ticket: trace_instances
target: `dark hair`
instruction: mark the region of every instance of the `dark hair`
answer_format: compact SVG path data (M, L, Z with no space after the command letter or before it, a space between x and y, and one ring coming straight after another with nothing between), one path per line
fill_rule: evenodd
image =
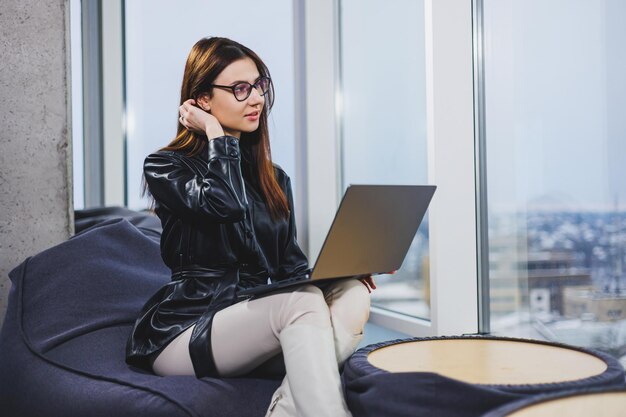
M181 106L187 99L196 99L203 93L213 94L211 85L220 73L230 64L241 59L249 58L255 63L260 75L270 77L269 70L257 54L248 48L230 39L219 37L202 38L192 47L186 62L181 90L180 102ZM262 109L259 119L259 128L253 132L242 132L241 141L241 146L248 146L251 151L252 157L256 159L259 183L265 200L273 219L288 218L289 210L286 197L275 178L274 167L271 158L268 124L268 115L273 105L274 99L273 83L265 96L265 104ZM205 136L186 129L179 121L176 137L165 147L160 150L181 151L192 157L205 149L207 141ZM144 178L144 192L146 187Z

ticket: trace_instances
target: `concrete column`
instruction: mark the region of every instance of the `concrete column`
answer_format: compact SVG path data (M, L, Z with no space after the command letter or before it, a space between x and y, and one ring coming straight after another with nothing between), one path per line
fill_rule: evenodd
M4 320L10 283L8 272L28 257L67 239L73 231L73 217L71 176L71 163L69 31L69 0L3 0L0 15L0 151L0 321Z

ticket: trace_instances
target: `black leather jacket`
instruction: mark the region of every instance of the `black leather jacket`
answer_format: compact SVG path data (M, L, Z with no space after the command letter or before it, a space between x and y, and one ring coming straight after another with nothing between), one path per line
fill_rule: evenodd
M144 164L144 172L149 191L155 200L155 210L162 222L161 251L163 260L172 270L172 282L165 286L146 303L139 316L127 345L127 363L151 370L151 363L159 352L182 331L195 324L190 345L190 352L197 376L217 375L210 351L210 331L213 315L218 311L236 302L236 293L239 288L265 284L268 279L279 280L307 272L308 263L296 240L296 231L290 179L282 169L275 165L276 179L287 197L290 211L289 219L273 220L264 201L258 181L255 161L248 146L231 136L222 136L209 141L202 152L192 158L180 152L160 151L148 156Z

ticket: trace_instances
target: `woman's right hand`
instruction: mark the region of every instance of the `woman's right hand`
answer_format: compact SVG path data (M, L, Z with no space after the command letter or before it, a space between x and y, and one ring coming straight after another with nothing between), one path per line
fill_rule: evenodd
M222 136L224 136L224 131L217 118L197 106L195 99L188 99L179 108L179 122L187 129L198 133L205 134L209 140Z

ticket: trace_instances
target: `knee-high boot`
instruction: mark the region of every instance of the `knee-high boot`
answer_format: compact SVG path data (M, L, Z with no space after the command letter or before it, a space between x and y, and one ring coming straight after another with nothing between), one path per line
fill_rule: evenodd
M355 351L358 345L362 340L364 335L363 330L356 334L352 331L345 328L340 320L333 320L333 332L335 348L336 358L339 369L342 369L345 362Z
M365 285L357 280L346 280L335 283L325 291L326 300L329 306L335 344L337 362L341 370L345 361L353 354L363 337L363 331L369 317L370 305L370 295Z
M307 324L294 324L282 330L280 334L280 339L284 357L287 375L273 397L267 415L273 417L293 416L304 417L352 417L346 405L338 370L336 352L334 348L333 332L331 328Z
M336 358L339 369L341 369L346 360L353 354L363 337L363 332L356 334L346 330L340 322L335 321L333 325L333 333L335 344L335 350ZM291 417L296 416L295 406L289 385L289 381L287 376L285 376L280 386L274 393L265 417Z
M265 417L296 417L297 415L293 398L290 388L288 377L285 376L280 386L274 393Z
M363 337L363 332L356 334L345 329L339 320L335 320L333 324L333 333L336 358L339 370L341 369L346 360L353 354ZM297 416L294 402L290 388L288 377L285 376L280 386L274 393L265 417L290 417Z

